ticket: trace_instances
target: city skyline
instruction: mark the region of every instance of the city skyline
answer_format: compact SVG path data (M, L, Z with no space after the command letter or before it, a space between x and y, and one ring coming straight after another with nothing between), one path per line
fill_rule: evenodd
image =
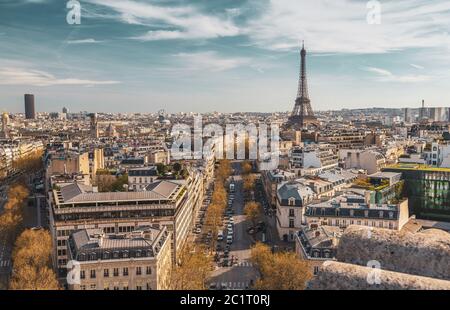
M393 3L381 1L381 24L368 24L367 19L367 1L335 1L332 5L325 1L317 1L313 4L303 1L231 1L226 4L218 1L174 1L88 0L80 1L82 8L81 25L69 25L66 20L66 1L41 0L4 1L0 15L0 107L10 112L23 112L23 93L36 94L36 112L54 112L66 107L71 111L114 112L155 112L163 108L170 113L178 111L209 112L275 112L290 111L295 101L298 80L300 44L303 39L308 51L308 73L310 96L315 110L332 110L361 107L419 107L423 98L428 106L447 106L450 58L449 53L450 4L443 1L397 1Z

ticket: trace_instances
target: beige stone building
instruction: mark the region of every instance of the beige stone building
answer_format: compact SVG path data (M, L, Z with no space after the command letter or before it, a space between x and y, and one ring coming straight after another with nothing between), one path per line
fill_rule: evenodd
M79 273L74 274L75 281L69 281L69 289L76 290L160 290L169 289L170 281L170 273L172 264L170 242L171 235L167 228L157 229L142 226L131 233L115 234L106 234L100 229L83 229L72 234L68 241L69 245L68 250L70 259L79 263Z

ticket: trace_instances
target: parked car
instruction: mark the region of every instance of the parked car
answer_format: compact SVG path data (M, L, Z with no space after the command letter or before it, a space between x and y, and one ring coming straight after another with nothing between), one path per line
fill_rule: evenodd
M224 232L220 231L218 233L217 241L223 241L223 233Z
M230 235L227 235L227 244L232 244L233 242L233 238L232 234L228 234Z

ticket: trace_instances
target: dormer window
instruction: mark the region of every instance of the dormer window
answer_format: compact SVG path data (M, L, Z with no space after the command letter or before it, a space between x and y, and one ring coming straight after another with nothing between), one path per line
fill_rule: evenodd
M104 252L103 257L105 259L109 259L110 253L108 252Z
M114 251L113 255L115 259L119 258L119 252L118 251Z
M137 250L136 253L136 257L141 257L141 250Z
M367 209L364 213L364 215L366 218L369 217L369 212Z
M289 197L288 204L290 206L295 206L295 198L291 197L290 199Z
M394 215L393 212L389 212L389 218L391 218L392 219Z
M354 210L350 210L350 216L353 217L354 217Z
M382 218L384 217L384 212L382 211L379 212L379 217Z
M128 250L125 250L123 253L123 258L128 258L129 254Z

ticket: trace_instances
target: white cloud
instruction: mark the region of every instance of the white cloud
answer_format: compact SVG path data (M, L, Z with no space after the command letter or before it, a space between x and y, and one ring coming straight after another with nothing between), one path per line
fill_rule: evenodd
M116 18L125 23L130 24L136 24L154 26L154 23L161 23L166 28L171 28L168 30L164 29L152 30L131 38L145 41L179 39L207 39L220 37L235 36L239 34L239 29L229 17L225 18L203 14L197 9L191 6L167 7L161 6L129 0L85 0L91 3L105 7L115 11L117 14Z
M263 7L259 17L250 21L246 33L255 45L265 48L276 50L290 50L298 47L301 40L306 40L308 49L314 52L365 53L383 53L411 48L441 47L448 52L450 39L448 32L450 28L450 2L446 0L409 0L381 1L381 25L368 25L367 20L367 15L369 11L366 6L367 1L343 0L294 0L270 0L268 5ZM258 4L259 0L254 0L253 6Z
M371 72L377 75L376 80L382 82L393 82L408 83L412 83L423 82L431 80L432 76L422 75L396 75L389 71L381 68L372 67L368 67L363 69L367 71Z
M0 85L18 85L41 86L73 85L83 85L87 86L102 85L108 85L121 83L117 81L105 81L91 80L72 78L58 78L51 74L43 71L18 67L5 67L0 69Z
M411 67L421 70L426 69L424 67L416 64L410 64Z
M103 41L98 41L92 38L90 38L88 39L71 40L69 40L68 39L67 44L91 44L100 43Z
M186 71L195 72L193 71L202 72L221 72L231 70L247 64L249 63L249 59L245 58L237 58L223 57L219 55L213 51L205 51L207 52L189 53L180 53L173 56L177 64L177 70L180 69Z

